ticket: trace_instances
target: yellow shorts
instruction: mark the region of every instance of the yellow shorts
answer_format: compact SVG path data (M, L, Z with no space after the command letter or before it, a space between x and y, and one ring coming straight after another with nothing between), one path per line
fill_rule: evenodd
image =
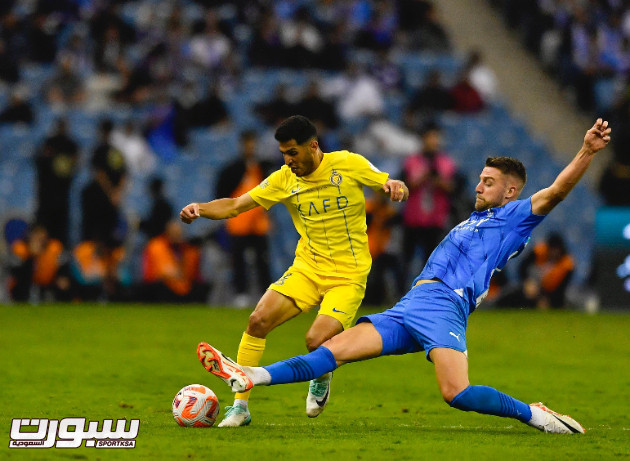
M317 315L326 315L339 320L345 330L350 327L365 294L365 285L367 276L362 276L360 280L355 281L340 277L321 276L312 272L294 268L292 265L279 280L271 284L268 288L291 298L302 312L310 311L314 306L321 305Z

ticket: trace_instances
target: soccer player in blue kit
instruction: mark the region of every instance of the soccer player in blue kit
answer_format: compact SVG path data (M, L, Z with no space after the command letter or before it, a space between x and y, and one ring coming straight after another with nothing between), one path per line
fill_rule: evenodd
M249 389L256 385L271 385L311 380L344 364L382 356L424 351L434 365L438 384L443 398L452 407L462 410L513 418L545 432L562 433L585 433L584 428L571 417L554 412L539 402L529 405L491 387L469 384L466 333L468 317L486 296L492 274L503 269L508 260L520 253L527 243L533 230L555 206L565 198L587 170L596 153L609 143L611 130L606 120L598 119L585 135L582 147L574 158L557 177L552 185L537 192L527 199L517 200L526 182L526 171L521 162L509 157L488 158L476 189L475 210L468 219L453 228L433 252L408 293L392 309L359 318L355 326L330 339L309 354L295 357L263 367L242 367L208 344L200 343L198 355L206 370L223 379L235 392Z

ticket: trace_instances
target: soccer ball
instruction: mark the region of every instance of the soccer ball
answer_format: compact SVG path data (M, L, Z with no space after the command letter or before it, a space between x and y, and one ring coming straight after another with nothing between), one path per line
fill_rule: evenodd
M218 398L212 390L200 384L191 384L181 389L176 395L172 404L172 412L176 421L180 426L195 427L209 427L213 425L219 411L219 405Z

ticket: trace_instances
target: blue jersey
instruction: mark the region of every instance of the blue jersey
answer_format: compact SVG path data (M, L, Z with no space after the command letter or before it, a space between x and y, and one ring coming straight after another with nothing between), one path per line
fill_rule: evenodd
M493 208L480 212L473 212L469 219L455 226L432 253L420 275L414 280L438 278L463 298L468 304L470 314L487 295L491 277L495 271L501 271L509 259L516 256L524 249L530 238L532 231L546 216L532 214L531 198L513 201L499 208Z

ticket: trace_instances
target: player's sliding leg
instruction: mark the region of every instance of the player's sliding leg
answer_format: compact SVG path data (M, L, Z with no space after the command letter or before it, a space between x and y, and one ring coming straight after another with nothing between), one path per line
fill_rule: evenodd
M466 411L474 411L478 413L513 418L545 432L564 433L584 433L582 426L570 417L553 412L541 404L535 404L529 405L488 386L470 385L468 378L468 364L466 354L453 349L441 348L436 348L430 351L430 356L435 366L436 375L443 398L451 407Z
M379 356L382 349L382 339L371 323L362 323L332 338L314 351L306 355L298 356L263 367L242 367L213 347L205 343L199 344L197 352L201 362L209 372L220 378L230 386L234 392L241 392L246 391L257 385L271 385L305 381L309 381L332 371L344 363L363 360Z
M300 313L292 300L283 295L272 290L267 290L258 303L255 310L250 316L247 329L243 334L239 346L237 356L237 363L244 366L257 366L260 362L265 349L267 334L277 326L281 324ZM223 420L219 423L218 427L235 427L247 425L251 422L251 417L248 404L250 392L236 392L234 405L226 407L226 413Z
M335 369L337 364L330 350L323 346L305 356L299 356L273 364L269 367L249 367L240 365L209 344L203 342L198 345L197 351L198 357L205 369L209 372L220 378L235 392L243 393L251 390L254 386L261 385L282 384L292 382L308 381ZM273 383L271 372L276 377Z
M312 380L334 370L345 363L365 360L380 356L382 349L382 340L380 335L371 323L361 323L333 337L317 349L309 354L298 356L263 367L269 374L269 382L264 384L273 385Z

